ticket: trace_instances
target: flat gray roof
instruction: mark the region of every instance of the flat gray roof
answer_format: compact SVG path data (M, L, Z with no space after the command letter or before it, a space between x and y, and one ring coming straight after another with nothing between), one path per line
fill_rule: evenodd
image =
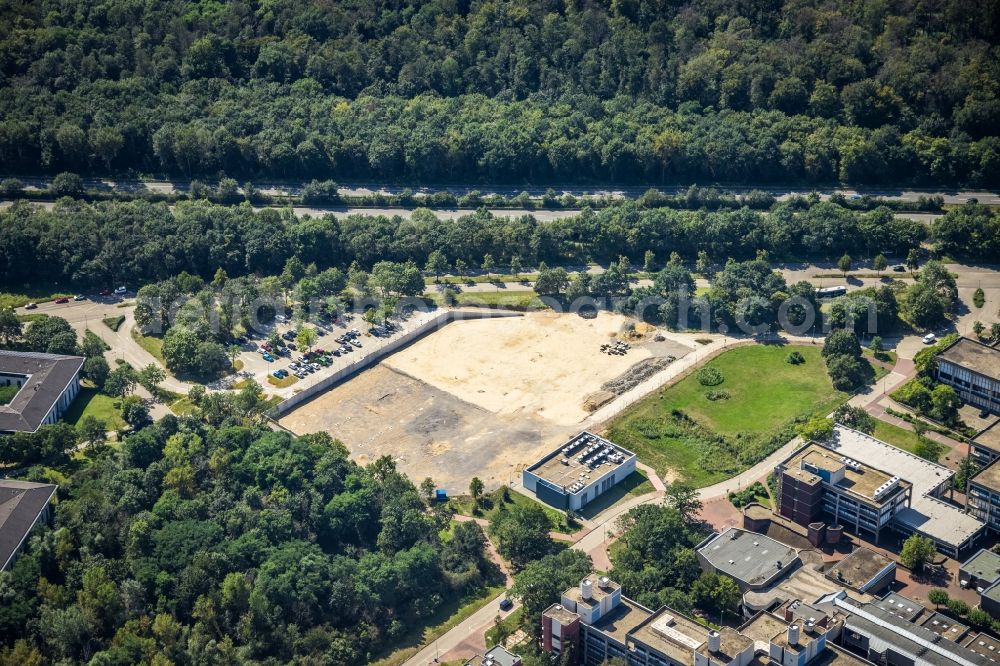
M795 549L761 534L732 527L713 538L698 551L715 569L751 586L763 584L798 561L798 555Z
M921 621L920 626L928 629L946 638L955 642L959 642L965 635L969 627L938 612L935 612Z
M984 633L968 636L962 643L963 646L993 662L1000 661L1000 641Z
M881 572L894 562L891 559L875 551L862 547L858 547L844 558L835 564L827 573L828 577L835 581L856 589L860 589L871 581Z
M911 483L913 487L910 506L902 508L895 516L896 521L931 538L956 547L962 546L982 530L985 524L957 507L947 504L931 495L936 489L950 481L956 472L931 462L863 433L837 424L832 440L826 446L843 455L865 464L889 470L902 479Z
M526 470L545 480L570 492L570 487L579 482L581 484L577 491L598 478L615 469L635 455L622 447L594 434L584 431L572 437L560 447Z
M998 458L977 473L971 478L970 482L981 486L992 492L1000 492L1000 458Z
M36 353L0 351L0 373L28 377L10 403L0 406L0 432L33 432L38 429L71 381L75 380L85 361L84 357Z
M910 598L891 591L881 599L873 602L873 604L892 614L899 616L911 622L927 609L921 604Z
M1000 580L997 580L990 586L983 591L981 595L982 597L990 599L996 602L1000 603Z
M989 581L991 583L1000 578L1000 555L984 548L973 555L961 565L960 569L967 572L977 578Z
M998 420L980 432L979 432L972 441L973 444L987 448L1000 454L1000 420Z
M1000 350L990 346L980 343L968 338L962 337L938 355L938 359L945 360L982 375L995 379L1000 379Z

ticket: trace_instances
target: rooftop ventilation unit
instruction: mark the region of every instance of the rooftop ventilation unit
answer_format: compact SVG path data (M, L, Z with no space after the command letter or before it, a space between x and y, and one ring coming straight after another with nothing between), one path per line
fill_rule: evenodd
M898 476L893 476L881 485L874 491L873 496L874 499L878 499L898 486L900 479Z

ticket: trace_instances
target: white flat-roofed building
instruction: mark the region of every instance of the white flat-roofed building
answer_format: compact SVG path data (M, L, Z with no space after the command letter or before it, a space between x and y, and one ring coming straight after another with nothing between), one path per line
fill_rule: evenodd
M892 523L895 530L905 535L918 533L933 540L940 551L956 558L976 544L984 533L985 523L957 507L939 499L950 486L954 471L897 448L866 434L838 425L830 442L823 445L838 454L882 470L892 470L893 474L913 485L909 506L903 506L896 512Z
M629 451L603 438L588 432L581 432L563 445L523 471L522 482L525 489L532 492L541 501L563 510L579 510L632 474L636 467L636 455Z

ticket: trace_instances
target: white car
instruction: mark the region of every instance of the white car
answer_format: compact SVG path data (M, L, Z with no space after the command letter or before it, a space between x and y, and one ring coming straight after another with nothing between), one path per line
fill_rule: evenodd
M120 286L114 290L114 294L118 295L122 295L126 293L128 291L127 290L126 286Z
M275 320L280 323L285 323L289 320L288 319L285 315L277 314L279 315L275 315Z
M929 333L924 336L922 340L924 344L932 344L936 341L936 337L934 333Z

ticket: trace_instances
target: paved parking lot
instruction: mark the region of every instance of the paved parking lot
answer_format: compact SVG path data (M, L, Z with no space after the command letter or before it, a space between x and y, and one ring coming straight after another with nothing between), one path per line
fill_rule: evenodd
M266 393L284 398L289 397L317 383L346 365L377 351L406 331L419 325L435 315L431 313L416 313L403 319L392 320L393 330L387 335L377 336L369 331L369 325L356 316L326 324L305 324L316 330L317 338L312 350L330 352L341 347L352 350L338 357L331 354L326 354L329 364L299 378L292 376L292 383L283 387L276 385L277 379L272 376L273 372L283 369L291 374L296 371L290 365L303 357L303 350L295 350L286 355L271 354L273 361L267 361L259 349L266 341L272 330L280 335L296 330L296 324L290 322L278 323L268 327L249 340L239 358L244 363L239 378L253 378L264 387ZM357 331L355 338L359 344L342 343L335 340L353 330Z

